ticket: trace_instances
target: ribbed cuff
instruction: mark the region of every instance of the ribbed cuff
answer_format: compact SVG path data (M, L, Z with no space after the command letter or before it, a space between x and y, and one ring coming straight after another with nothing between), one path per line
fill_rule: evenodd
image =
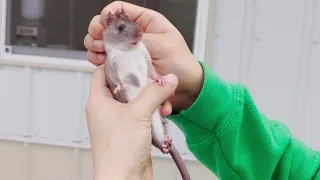
M186 137L187 142L192 143L196 143L201 141L213 134L218 134L221 129L228 123L230 115L235 104L235 100L237 96L237 86L226 82L221 79L203 62L199 62L203 68L204 74L204 83L201 91L198 97L195 101L192 106L185 110L180 111L179 114L168 116L167 118L174 122L184 133Z

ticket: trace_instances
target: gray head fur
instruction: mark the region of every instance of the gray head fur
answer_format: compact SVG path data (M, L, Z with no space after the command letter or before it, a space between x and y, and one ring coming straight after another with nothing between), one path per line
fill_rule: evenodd
M123 9L121 11L114 14L110 12L104 17L104 24L106 28L103 33L103 38L105 42L106 49L111 48L115 48L123 50L129 50L134 49L141 40L142 38L142 34L143 34L139 26L134 22L130 20L128 15L126 15Z

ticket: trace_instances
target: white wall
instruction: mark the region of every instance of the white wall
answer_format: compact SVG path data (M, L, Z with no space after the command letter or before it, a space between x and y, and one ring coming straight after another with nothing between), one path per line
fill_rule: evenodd
M3 180L75 180L92 180L92 159L90 151L82 149L75 149L64 147L31 144L27 144L11 141L0 141L0 179ZM160 180L164 179L169 180L181 180L180 175L174 163L169 159L158 158L154 157L153 160L153 166L154 180ZM216 179L209 170L205 168L199 163L191 161L186 161L187 168L188 168L192 179L197 180L197 179L212 180Z
M52 179L68 179L72 180L85 179L91 179L92 175L90 144L85 118L84 109L88 94L91 76L91 72L75 71L64 71L55 69L37 68L33 68L22 66L0 65L0 80L1 84L0 93L0 140L0 160L0 168L6 171L0 171L0 179L24 180L38 180L43 179L48 176ZM183 157L187 159L186 163L193 179L205 178L206 179L216 179L214 175L206 168L194 160L186 148L183 135L173 130L177 128L172 126L171 132L173 133L177 146ZM176 180L180 179L180 175L171 159L162 157L158 150L153 149L155 155L153 159L154 179L161 179Z
M233 0L231 1L215 0L216 19L214 25L214 37L212 51L207 57L212 59L211 66L215 71L227 80L234 82L240 82L246 84L250 91L260 110L271 118L278 120L288 125L292 131L294 136L302 140L313 148L320 149L320 141L316 138L320 136L319 130L320 124L318 103L320 100L320 70L320 0L291 1L287 0L243 0L239 1Z

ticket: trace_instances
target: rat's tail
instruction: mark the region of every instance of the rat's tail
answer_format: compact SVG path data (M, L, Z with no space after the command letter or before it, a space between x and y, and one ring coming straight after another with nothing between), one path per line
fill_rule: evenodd
M171 144L170 154L172 157L178 168L183 180L191 180L190 176L184 162L179 153L173 144Z

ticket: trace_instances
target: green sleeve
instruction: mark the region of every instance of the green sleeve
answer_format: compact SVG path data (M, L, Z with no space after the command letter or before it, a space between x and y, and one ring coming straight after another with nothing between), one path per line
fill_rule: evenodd
M286 179L295 180L299 180L320 179L320 153L308 147L298 140L293 138L287 127L283 124L277 121L272 120L260 113L248 91L243 85L228 83L221 79L204 64L200 62L204 71L204 83L201 91L198 97L192 106L185 111L182 111L178 114L167 117L174 122L185 134L188 147L197 159L213 172L216 176L222 180L238 179L251 180L282 180Z

